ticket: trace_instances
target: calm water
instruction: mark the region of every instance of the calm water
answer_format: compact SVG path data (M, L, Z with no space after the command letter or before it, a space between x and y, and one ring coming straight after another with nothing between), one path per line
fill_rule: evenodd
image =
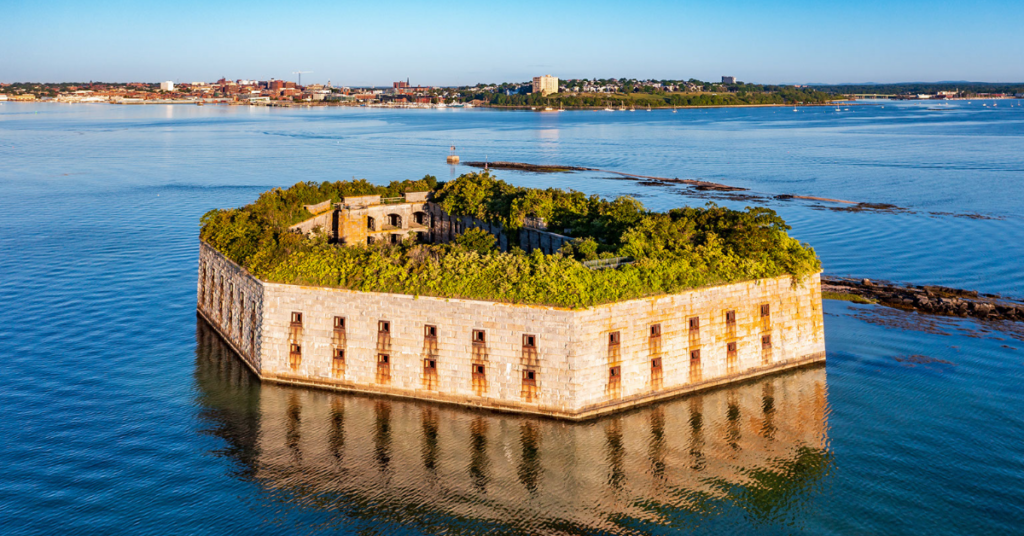
M243 205L271 186L356 176L380 182L432 174L444 179L467 170L443 164L449 144L464 158L570 164L656 176L705 179L747 188L758 200L715 198L728 206L768 203L794 226L793 234L815 246L828 273L954 285L1024 297L1020 258L1024 252L1024 107L977 102L941 106L917 104L790 109L532 113L483 111L279 110L213 107L6 104L0 107L0 383L0 532L15 534L201 533L522 534L764 533L769 534L1013 534L1024 526L1024 327L918 316L875 307L825 302L828 364L577 425L373 398L258 385L194 315L198 217L211 208ZM709 201L686 187L647 186L599 172L547 175L498 172L514 184L571 188L607 196L630 194L656 210ZM775 194L795 194L899 205L901 213L832 211L838 205L770 199Z

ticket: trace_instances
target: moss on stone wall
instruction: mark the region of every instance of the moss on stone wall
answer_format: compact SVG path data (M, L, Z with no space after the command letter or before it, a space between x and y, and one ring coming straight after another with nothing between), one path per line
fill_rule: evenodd
M625 196L611 201L570 191L517 188L486 173L469 173L440 186L431 176L417 182L393 183L384 189L363 181L328 183L300 183L286 190L275 189L262 195L254 204L236 210L214 210L203 216L201 238L261 279L285 283L341 287L357 290L547 305L576 308L718 284L790 274L799 279L821 269L813 250L785 234L789 227L771 209L757 208L737 211L715 206L676 209L665 213L648 212L637 200ZM528 218L545 220L549 230L576 238L558 254L525 253L516 249L505 253L460 243L438 245L407 243L398 245L340 246L286 231L288 225L302 219L302 205L347 195L392 195L435 187L435 200L451 215L475 217L502 225L510 233L524 226ZM631 257L634 264L613 269L591 270L580 261L611 257Z

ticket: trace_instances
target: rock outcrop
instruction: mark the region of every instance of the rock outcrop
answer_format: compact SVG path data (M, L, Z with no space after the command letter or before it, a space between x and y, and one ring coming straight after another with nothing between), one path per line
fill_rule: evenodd
M1024 303L994 295L980 294L976 291L960 289L942 286L905 284L901 285L889 282L822 275L822 291L857 295L891 307L918 311L924 313L949 316L970 317L988 320L1007 320L1024 321Z

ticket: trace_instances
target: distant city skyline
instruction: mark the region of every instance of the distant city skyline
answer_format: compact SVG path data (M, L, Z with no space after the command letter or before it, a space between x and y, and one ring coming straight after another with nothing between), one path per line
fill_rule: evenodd
M787 0L769 5L749 0L722 3L648 2L627 5L602 1L551 4L533 1L499 5L463 2L429 5L399 0L386 5L346 5L312 0L298 8L264 0L212 4L186 0L174 4L104 0L84 4L62 0L45 4L15 0L4 7L5 52L0 58L0 82L162 81L187 82L232 78L298 80L295 71L303 71L302 82L356 86L386 86L399 79L423 85L472 85L478 83L523 82L547 73L562 79L585 78L698 79L717 82L724 74L744 81L769 84L934 82L939 81L1017 82L1024 79L1024 43L1018 37L1020 20L1024 20L1024 3L1001 0L986 3L918 0L831 5L800 0Z

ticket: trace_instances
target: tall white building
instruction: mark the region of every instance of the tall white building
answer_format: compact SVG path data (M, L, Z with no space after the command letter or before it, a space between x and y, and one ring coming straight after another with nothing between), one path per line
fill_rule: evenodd
M544 75L544 76L533 77L532 89L532 93L541 93L542 95L546 95L554 93L558 93L558 78L550 75Z
M167 91L173 91L174 89L174 85L172 81L166 81L160 83L160 90Z

